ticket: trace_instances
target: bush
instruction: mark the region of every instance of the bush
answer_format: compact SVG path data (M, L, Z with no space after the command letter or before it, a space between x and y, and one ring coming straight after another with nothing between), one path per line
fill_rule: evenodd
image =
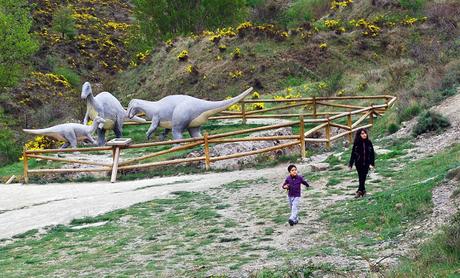
M296 0L284 13L282 16L282 24L289 28L296 27L305 23L310 22L321 17L324 13L329 11L329 1L321 0Z
M426 111L421 114L415 127L414 126L413 135L417 136L421 134L433 131L439 131L450 126L450 124L447 118L438 113L430 111Z
M60 7L60 8L56 10L53 16L52 26L53 30L61 34L61 37L63 38L68 37L66 38L73 39L77 33L75 27L75 22L72 16L72 11L70 7Z
M35 53L38 48L38 43L31 37L30 30L32 23L32 18L30 15L28 7L28 1L22 0L0 0L0 38L2 38L2 42L0 46L0 88L5 87L12 87L18 82L24 73L25 65L27 65L29 58Z
M414 12L416 12L420 11L423 7L426 1L427 0L399 0L400 6L406 9L411 10Z
M58 67L54 69L54 72L60 75L64 76L64 77L73 87L77 88L81 85L81 81L80 76L76 72L69 68L65 67Z
M6 128L2 128L1 130L0 128L0 166L3 166L17 161L21 154L21 145L16 142L12 132Z
M398 116L398 121L401 122L407 121L413 118L421 113L422 109L418 102L411 102L408 107L402 109Z
M387 129L389 134L392 134L396 132L400 129L400 126L398 124L394 123L391 123L389 124Z
M460 213L456 213L450 222L450 226L449 224L445 229L446 237L446 244L448 248L449 248L451 252L460 253Z
M152 45L156 44L160 40L166 40L178 35L183 35L191 33L198 33L206 29L214 29L235 24L243 20L246 14L246 2L243 0L179 0L174 1L168 0L135 0L135 13L140 25L141 31Z

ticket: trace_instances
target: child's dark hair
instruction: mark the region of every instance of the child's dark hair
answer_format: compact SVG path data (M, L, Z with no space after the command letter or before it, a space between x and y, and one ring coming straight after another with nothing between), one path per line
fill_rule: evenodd
M298 168L294 165L292 164L290 165L289 165L287 169L288 169L288 172L290 172L292 168Z

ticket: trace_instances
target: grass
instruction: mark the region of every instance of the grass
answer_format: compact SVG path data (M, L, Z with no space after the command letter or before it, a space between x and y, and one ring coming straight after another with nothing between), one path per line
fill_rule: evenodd
M390 187L386 191L375 193L372 197L359 200L352 202L347 201L338 203L323 213L322 217L329 222L334 232L338 234L361 234L363 231L372 232L385 239L389 239L393 238L406 228L415 219L422 218L430 212L432 206L431 197L431 189L443 180L448 170L458 166L460 163L460 145L457 144L450 149L431 157L407 164L405 168L400 171L404 175L397 175L393 177L395 185Z

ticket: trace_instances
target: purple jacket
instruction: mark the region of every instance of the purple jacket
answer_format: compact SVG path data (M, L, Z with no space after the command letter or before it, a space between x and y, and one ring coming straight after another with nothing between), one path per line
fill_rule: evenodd
M283 185L289 184L288 195L290 197L300 197L301 195L301 184L303 184L309 187L309 184L305 181L303 177L299 175L292 177L290 174L286 179Z

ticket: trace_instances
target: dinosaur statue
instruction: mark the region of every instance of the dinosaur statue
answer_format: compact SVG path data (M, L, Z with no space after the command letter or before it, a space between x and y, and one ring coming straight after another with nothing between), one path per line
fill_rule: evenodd
M105 131L113 129L116 137L118 138L122 137L122 130L124 121L127 119L127 113L118 100L113 95L108 92L101 92L95 97L93 96L91 86L89 82L85 82L82 87L81 99L86 99L87 105L87 110L82 124L87 124L88 119L94 119L98 116L103 118L105 121L103 127L98 127L97 131L98 137L98 145L101 146L105 144ZM132 119L137 122L146 122L145 120L139 117L133 117Z
M207 121L210 116L226 109L230 106L238 102L248 95L253 89L252 87L235 97L227 100L217 101L209 101L196 98L186 95L173 95L167 96L158 101L149 101L138 99L131 100L128 107L128 117L131 118L140 113L145 113L147 119L151 119L152 123L146 134L149 140L151 135L159 126L165 128L164 132L160 136L160 140L164 140L168 132L172 129L174 139L181 139L183 132L187 129L192 137L201 137L201 126Z
M77 141L88 141L95 145L98 144L97 143L91 134L95 132L98 127L100 128L104 125L105 121L102 117L96 117L91 126L75 123L71 123L61 124L47 128L41 129L23 129L24 132L37 135L49 136L57 140L65 142L61 148L67 148L69 145L73 148L77 148Z

